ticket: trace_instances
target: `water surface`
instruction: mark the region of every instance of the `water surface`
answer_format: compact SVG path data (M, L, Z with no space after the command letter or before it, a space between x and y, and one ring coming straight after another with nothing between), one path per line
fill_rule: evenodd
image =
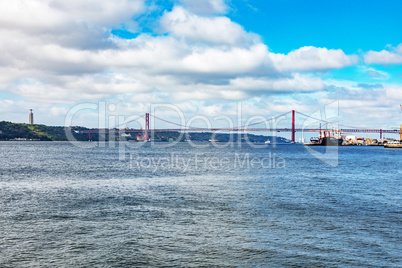
M121 149L117 143L114 148L81 148L65 142L0 142L0 267L61 267L205 266L332 267L401 267L401 248L402 219L401 198L402 150L377 147L339 147L339 165L333 167L312 156L302 145L283 145L255 148L246 145L221 149L210 146L206 148L194 148L185 143L168 148L163 144L125 147L124 160L119 160ZM323 153L326 148L315 148Z

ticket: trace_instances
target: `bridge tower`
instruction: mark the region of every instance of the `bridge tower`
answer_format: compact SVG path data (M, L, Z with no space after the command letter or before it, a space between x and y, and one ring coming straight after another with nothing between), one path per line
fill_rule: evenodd
M144 141L149 141L149 113L146 113L145 116L145 130Z
M291 140L293 144L295 141L295 110L292 110L292 138Z

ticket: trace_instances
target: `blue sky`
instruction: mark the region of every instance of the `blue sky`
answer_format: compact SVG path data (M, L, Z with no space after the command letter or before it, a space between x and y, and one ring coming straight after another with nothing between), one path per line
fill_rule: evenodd
M309 114L335 101L339 102L341 122L357 126L387 128L400 124L400 105L402 101L402 21L400 17L401 1L315 1L189 0L161 1L127 0L105 1L19 0L6 3L0 12L0 70L3 74L0 80L0 120L27 122L29 109L34 108L36 122L51 125L67 125L66 117L71 109L83 103L103 103L116 105L115 109L106 115L128 117L150 111L153 105L163 103L173 105L182 111L186 117L203 116L211 118L220 114L235 118L237 105L242 102L244 121L255 115L269 117L294 109ZM76 115L73 124L97 127L98 111L87 110ZM171 110L163 115L177 121Z
M260 34L271 49L279 53L287 53L297 48L305 46L313 46L331 48L335 49L340 48L347 54L356 53L360 50L366 51L384 49L386 45L398 46L402 35L402 22L400 15L402 8L402 2L396 0L390 1L321 1L293 1L289 0L273 1L239 1L231 2L239 7L234 11L228 16L249 30Z

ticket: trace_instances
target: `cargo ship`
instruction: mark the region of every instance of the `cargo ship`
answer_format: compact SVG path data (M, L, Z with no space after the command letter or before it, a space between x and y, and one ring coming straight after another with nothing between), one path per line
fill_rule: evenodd
M339 131L331 131L334 133L332 136L330 131L320 130L320 137L314 137L310 139L310 143L304 143L305 146L341 146L343 142L343 140L340 136L340 135Z

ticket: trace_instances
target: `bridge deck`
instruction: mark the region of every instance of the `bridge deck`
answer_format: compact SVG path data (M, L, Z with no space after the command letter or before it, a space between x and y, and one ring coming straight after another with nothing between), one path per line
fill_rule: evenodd
M260 128L246 128L242 129L218 128L205 129L197 128L192 128L188 129L150 129L149 132L223 132L221 133L239 132L292 132L292 128L278 128L274 129ZM340 132L345 133L380 133L399 134L399 129L385 130L387 129L339 129ZM79 131L80 134L87 133L135 133L145 131L142 129L92 129L90 130ZM304 129L296 128L294 132L319 132L319 129Z

